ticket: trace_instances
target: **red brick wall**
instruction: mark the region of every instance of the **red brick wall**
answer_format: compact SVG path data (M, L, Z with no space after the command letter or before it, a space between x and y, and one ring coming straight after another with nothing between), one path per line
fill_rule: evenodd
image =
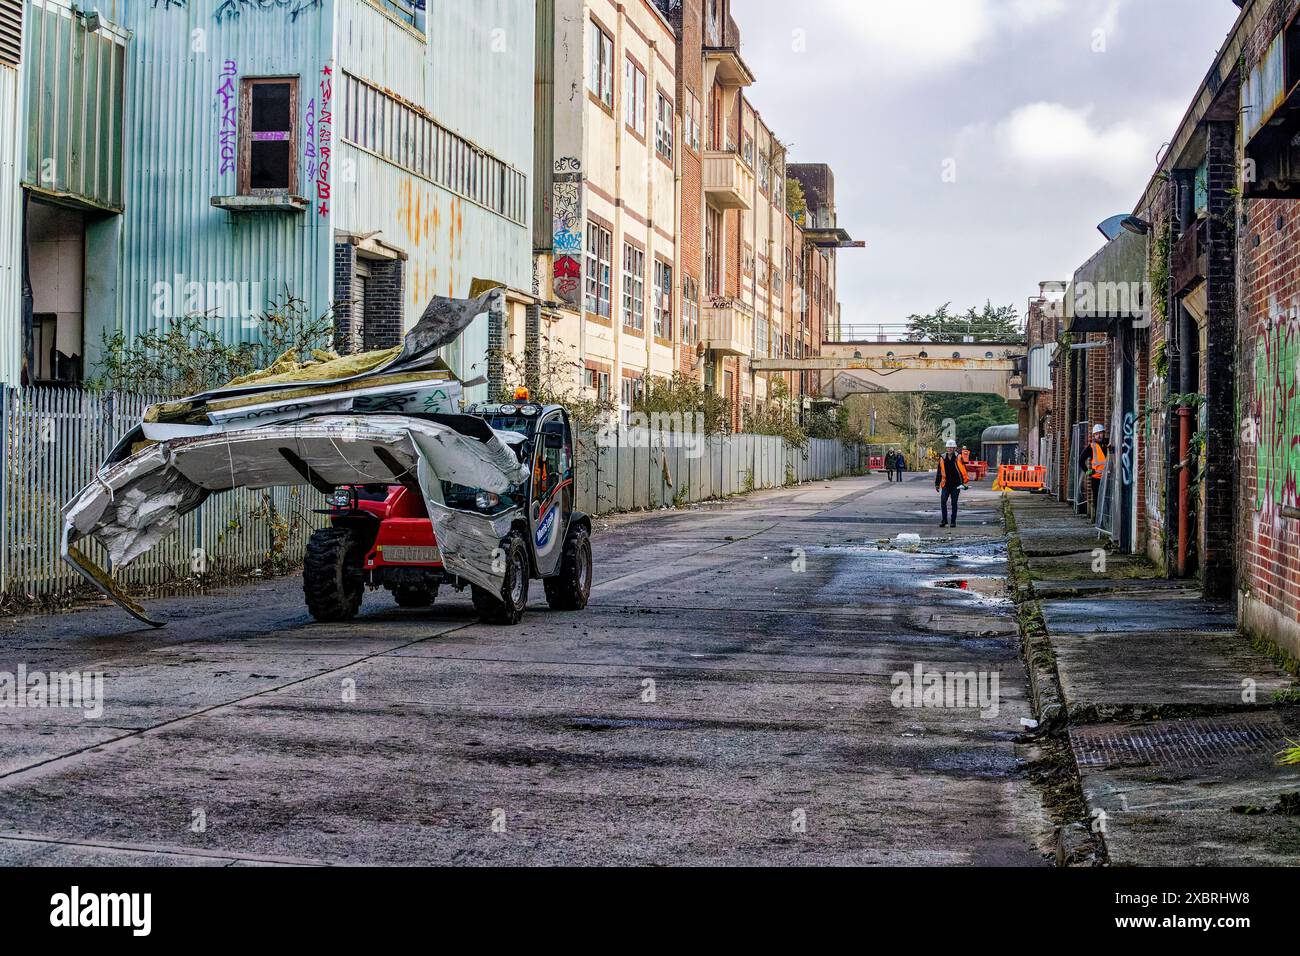
M1300 205L1293 202L1255 200L1247 204L1247 225L1242 231L1243 285L1240 334L1238 350L1238 393L1243 412L1239 435L1238 540L1243 559L1240 571L1242 590L1300 627L1300 520L1286 515L1283 509L1300 507L1297 484L1300 480Z
M703 218L704 212L702 158L686 145L685 130L690 93L699 101L700 151L707 147L707 131L706 126L708 98L704 89L703 26L704 13L702 0L681 0L680 10L675 12L674 25L678 30L676 99L681 120L680 170L681 174L678 283L688 276L694 279L700 292L701 323L704 303L703 244ZM696 369L696 352L693 345L680 349L680 367L683 372L703 378L703 363Z

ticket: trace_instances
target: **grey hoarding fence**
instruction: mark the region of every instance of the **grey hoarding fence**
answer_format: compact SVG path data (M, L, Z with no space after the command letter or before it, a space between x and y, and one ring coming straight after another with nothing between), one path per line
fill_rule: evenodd
M5 388L0 396L0 435L4 436L0 471L0 590L9 595L39 599L82 585L79 576L58 557L62 506L92 479L108 452L140 419L154 397L39 387L22 389ZM756 435L699 436L624 429L601 436L584 432L578 436L575 466L577 507L594 515L687 504L795 482L829 479L857 473L866 465L865 447L815 439L801 450L776 437ZM297 563L311 531L325 520L312 512L323 503L318 493L308 488L277 488L264 491L246 489L215 495L180 521L177 533L151 552L114 573L127 586L159 585L200 572L233 573L259 568L273 560ZM85 542L88 556L107 567L106 555L94 542Z
M577 507L594 515L695 503L749 491L779 487L791 483L836 478L861 472L866 463L866 448L830 440L813 439L801 450L778 437L747 434L712 436L653 433L643 429L627 429L598 434L586 432L578 435L575 476Z

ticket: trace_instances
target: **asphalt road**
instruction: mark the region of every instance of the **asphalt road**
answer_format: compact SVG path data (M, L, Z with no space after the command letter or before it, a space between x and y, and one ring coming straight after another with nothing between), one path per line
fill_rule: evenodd
M816 483L721 504L606 521L596 536L594 598L585 613L551 613L535 583L531 610L519 628L478 625L467 596L446 591L430 610L399 610L384 592L370 593L360 619L346 625L314 625L305 612L297 576L212 594L150 602L170 626L148 631L111 606L0 621L0 671L103 671L104 714L96 720L75 709L0 708L0 864L537 864L1044 864L1047 833L1036 792L1025 778L1019 719L1029 713L1010 603L980 593L981 579L1006 575L997 499L986 486L967 495L961 527L940 532L932 483L922 474L899 486L878 477ZM924 673L969 672L998 677L997 707L895 707L893 675L919 666ZM880 540L915 531L927 539L918 553L882 548ZM972 582L971 591L935 586L956 579Z

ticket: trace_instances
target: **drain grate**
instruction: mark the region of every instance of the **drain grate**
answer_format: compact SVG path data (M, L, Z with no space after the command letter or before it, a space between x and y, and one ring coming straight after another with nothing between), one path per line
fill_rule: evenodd
M1140 766L1184 766L1228 763L1250 755L1270 756L1284 747L1287 738L1296 736L1277 714L1245 714L1238 716L1180 719L1125 726L1095 725L1070 729L1070 740L1076 761L1081 768L1105 769Z

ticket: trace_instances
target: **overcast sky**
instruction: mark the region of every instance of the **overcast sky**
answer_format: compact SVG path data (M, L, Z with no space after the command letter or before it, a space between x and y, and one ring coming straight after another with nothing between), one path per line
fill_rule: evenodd
M1115 213L1130 212L1239 11L1229 0L734 0L745 58L758 79L749 94L768 126L791 148L793 162L829 162L836 176L838 221L868 248L840 253L840 294L846 323L896 322L951 301L960 309L986 301L1014 305L1022 315L1040 280L1066 278L1104 243L1095 226Z

